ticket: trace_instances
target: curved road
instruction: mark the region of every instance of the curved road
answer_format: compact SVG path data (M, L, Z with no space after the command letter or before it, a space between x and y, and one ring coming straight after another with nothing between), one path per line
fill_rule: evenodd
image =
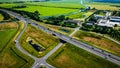
M120 57L114 55L110 53L104 51L95 47L88 45L79 41L68 36L66 36L62 34L56 32L44 27L37 24L29 19L25 19L24 17L20 17L20 16L12 12L6 10L2 10L17 18L25 22L27 21L25 20L29 20L26 22L30 21L28 22L33 26L42 30L50 34L54 35L60 39L72 44L87 51L99 56L106 59L107 60L116 64L120 65ZM16 42L18 45L16 46L19 46L19 41L18 43L19 39L19 35L17 40L16 38ZM39 58L36 58L32 56L30 56L32 55L25 53L36 60L37 59ZM35 64L37 65L38 63L38 66L41 61L38 60L37 62L39 62ZM20 35L25 31L23 30Z

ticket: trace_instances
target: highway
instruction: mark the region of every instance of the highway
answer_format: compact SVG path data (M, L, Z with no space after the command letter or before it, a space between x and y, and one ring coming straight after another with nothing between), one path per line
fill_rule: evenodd
M49 34L51 34L59 38L60 39L72 44L87 51L101 57L107 60L116 64L120 65L120 57L119 57L107 52L97 48L93 46L88 45L75 39L68 36L66 36L60 33L53 31L48 28L46 28L42 26L37 24L31 20L29 19L27 19L23 17L18 15L18 14L5 10L2 10L17 18L25 22L27 21L29 23L33 26L40 29L41 30L42 30L48 33ZM19 39L19 38L24 31L25 27L23 30L16 40L17 44L19 44L19 41L18 43ZM37 59L39 58L34 58L34 57L28 54L26 55L28 55L36 60ZM39 60L38 60L36 64L39 64L40 63ZM19 46L21 45L16 45ZM25 24L27 24L26 22Z
M59 43L57 46L48 53L43 57L42 57L40 62L39 60L39 62L32 65L32 68L34 68L41 67L38 65L43 64L45 64L43 65L49 68L54 68L54 67L46 63L46 60L54 53L63 45L63 43ZM73 35L78 31L80 27L76 28L74 30L69 36L72 37L72 35ZM41 61L42 61L42 62L41 63Z
M56 32L44 27L34 23L31 23L31 25L44 31L50 34L52 34L63 40L76 46L85 50L87 50L87 51L99 56L106 59L107 60L119 65L120 65L120 57L119 57L107 52L97 48L93 46L88 45L79 41L68 36L66 36L62 34Z

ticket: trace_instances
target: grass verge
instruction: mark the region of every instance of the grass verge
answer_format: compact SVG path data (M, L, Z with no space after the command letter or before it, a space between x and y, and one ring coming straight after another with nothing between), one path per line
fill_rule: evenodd
M47 62L52 65L56 67L57 68L69 68L67 67L72 68L119 68L120 66L114 64L110 62L95 55L88 52L73 45L66 43L68 44L65 44L51 56L47 59Z
M55 37L53 37L53 36L46 33L30 25L28 25L27 29L23 35L22 36L20 40L20 43L23 48L27 51L33 55L37 57L42 57L43 56L55 47L59 42L59 40ZM43 51L39 51L41 52L36 51L36 49L35 49L27 42L26 41L28 37L32 37L31 38L35 40L33 41L35 41L43 47L46 49Z
M120 56L120 45L106 38L105 38L102 36L97 35L93 33L82 31L78 31L77 33L76 31L76 35L75 33L73 37L79 40L91 45L104 50L114 54L118 56Z

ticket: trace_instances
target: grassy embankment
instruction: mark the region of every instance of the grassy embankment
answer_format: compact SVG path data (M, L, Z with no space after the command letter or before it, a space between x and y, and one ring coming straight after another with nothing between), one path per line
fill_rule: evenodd
M2 32L0 35L0 38L2 38L2 40L2 41L6 39L7 38L8 39L9 37L9 43L8 41L4 42L7 44L3 46L6 46L4 48L0 53L0 68L10 68L8 67L13 68L18 68L23 67L21 68L31 67L32 63L33 65L34 60L25 55L18 50L15 46L14 42L15 38L16 38L23 28L24 25L20 22L18 23L19 27L17 25L16 28L9 27L11 28L9 29L5 29L2 28L3 31L4 29L4 35ZM6 28L9 28L7 27L3 26ZM1 37L1 34L3 36Z
M73 37L79 40L89 44L93 46L97 47L109 52L114 54L120 56L120 45L106 38L105 38L102 36L97 35L93 33L83 31L80 31L76 32L76 33Z
M53 36L46 33L32 26L28 25L28 26L25 32L22 36L20 40L20 43L23 48L27 51L33 55L37 57L42 57L43 56L55 47L59 42L59 40L55 37L53 37ZM44 51L40 51L40 52L37 51L27 42L28 38L31 38L39 44L39 45L44 47L46 49Z
M57 68L69 68L67 67L72 68L119 68L120 66L118 66L110 62L95 55L88 52L73 45L66 43L68 44L65 44L51 56L47 59L47 62L52 65L56 67Z
M4 18L2 14L0 14L0 22L3 21Z

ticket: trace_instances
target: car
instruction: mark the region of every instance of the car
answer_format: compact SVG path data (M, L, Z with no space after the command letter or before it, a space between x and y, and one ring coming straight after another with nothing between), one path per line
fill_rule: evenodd
M17 40L15 40L14 43L17 43Z
M13 42L16 43L16 40Z

